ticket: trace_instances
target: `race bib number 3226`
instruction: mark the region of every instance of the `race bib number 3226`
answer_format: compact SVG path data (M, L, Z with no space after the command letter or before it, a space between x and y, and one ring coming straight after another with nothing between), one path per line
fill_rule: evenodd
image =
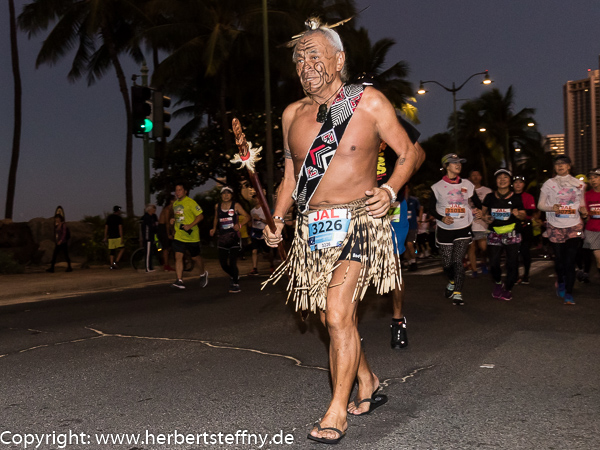
M308 217L309 237L309 244L312 251L319 249L323 249L331 247L337 247L341 246L347 234L351 218L351 212L346 209L328 209L310 212Z

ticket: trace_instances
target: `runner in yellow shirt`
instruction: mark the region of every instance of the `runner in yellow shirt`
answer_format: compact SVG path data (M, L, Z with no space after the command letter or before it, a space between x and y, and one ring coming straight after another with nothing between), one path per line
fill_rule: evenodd
M200 283L201 287L206 287L208 280L208 273L205 269L203 260L201 256L201 250L198 223L203 220L203 212L201 208L194 200L187 196L188 191L186 190L184 185L180 183L176 185L175 192L176 200L173 204L174 217L170 222L175 225L175 237L172 247L176 257L176 272L177 278L176 282L172 284L172 288L185 289L182 278L183 274L183 256L186 251L189 251L190 255L201 270Z

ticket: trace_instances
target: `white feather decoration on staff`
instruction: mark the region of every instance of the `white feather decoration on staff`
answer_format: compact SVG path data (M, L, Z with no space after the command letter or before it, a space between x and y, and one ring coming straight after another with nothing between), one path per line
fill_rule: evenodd
M248 152L245 158L238 153L235 154L231 161L233 163L242 163L238 169L242 169L245 168L253 172L255 171L255 163L261 159L260 154L262 150L262 146L257 148L252 148L252 143L248 140Z

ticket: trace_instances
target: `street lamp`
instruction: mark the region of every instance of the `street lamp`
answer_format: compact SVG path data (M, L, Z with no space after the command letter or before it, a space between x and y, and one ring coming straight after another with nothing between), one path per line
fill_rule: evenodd
M424 84L433 83L438 85L447 91L452 93L453 97L453 107L454 125L454 129L455 151L458 152L458 137L457 133L458 125L456 109L456 92L460 91L469 80L478 75L484 75L484 80L480 83L487 85L491 84L493 82L489 76L488 70L483 71L485 72L480 72L473 74L466 79L462 84L457 87L453 81L451 89L434 80L421 81L417 93L422 95L428 92L428 91L424 89Z

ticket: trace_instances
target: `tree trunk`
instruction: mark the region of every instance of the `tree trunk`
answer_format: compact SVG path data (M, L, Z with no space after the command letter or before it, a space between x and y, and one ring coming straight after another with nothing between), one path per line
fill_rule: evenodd
M127 217L134 217L134 211L132 187L132 135L131 106L127 84L125 75L119 60L113 40L108 27L102 27L103 36L109 50L110 57L116 72L121 93L125 104L127 125L126 144L126 162L125 166L126 196L126 201Z
M11 54L14 83L14 117L13 140L11 162L9 172L5 213L5 218L12 219L14 206L14 199L16 184L16 179L20 149L21 132L22 122L22 88L19 65L19 57L17 41L17 33L14 0L8 0L9 9Z
M226 94L227 92L225 75L222 69L220 79L220 88L219 105L222 130L224 138L225 151L228 153L231 153L232 147L232 143L231 134L229 131L231 127L231 124L228 120L226 105Z

